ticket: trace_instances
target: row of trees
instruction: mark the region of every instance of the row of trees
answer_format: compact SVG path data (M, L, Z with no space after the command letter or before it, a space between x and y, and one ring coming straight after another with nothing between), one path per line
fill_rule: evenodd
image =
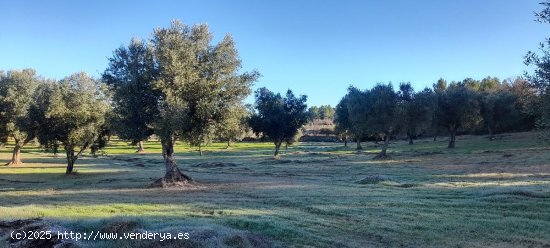
M74 163L85 149L98 145L106 127L106 114L109 108L107 100L108 96L105 88L101 84L84 73L76 73L57 82L39 77L33 69L19 70L13 70L0 74L0 132L1 142L5 143L9 137L15 141L12 158L8 165L21 165L21 148L36 138L43 146L56 149L62 145L67 155L67 173L72 173Z
M129 45L115 50L101 79L96 81L84 73L78 73L58 81L46 80L38 76L34 70L11 71L0 74L0 141L5 142L10 136L15 142L14 155L10 164L21 164L20 148L35 138L44 146L56 151L59 146L63 147L67 156L67 174L73 173L74 163L84 150L90 148L94 151L105 145L105 136L112 132L137 145L154 134L160 138L166 170L165 176L156 183L160 185L185 184L192 179L179 170L174 159L174 145L177 140L182 140L200 148L216 137L231 137L237 132L246 112L243 101L250 92L251 85L259 76L258 72L240 73L241 63L233 40L229 34L217 44L212 44L212 35L205 24L191 27L175 20L169 28L155 29L149 41L133 39Z
M191 27L175 20L169 28L155 29L149 41L133 38L128 46L123 46L115 50L100 80L94 79L84 73L77 73L58 81L42 79L33 69L0 72L0 142L6 143L9 137L15 141L11 165L21 164L21 148L32 140L38 140L42 146L57 153L59 147L63 147L67 157L67 174L73 173L75 162L88 147L94 152L106 145L107 137L113 134L138 146L138 152L143 152L142 142L155 134L160 140L166 171L164 177L154 182L155 187L187 184L192 181L191 177L181 172L174 158L174 145L179 139L197 147L201 155L203 146L215 139L227 140L229 147L234 139L250 128L257 134L274 141L276 157L282 144L293 142L299 130L311 117L307 110L306 96L296 96L289 90L284 98L264 88L257 90L255 108L244 105L243 100L250 92L251 85L259 76L258 72L240 73L241 63L233 40L229 34L216 44L212 44L212 35L205 24Z
M401 83L397 91L391 84L378 84L371 89L361 90L355 87L349 87L347 95L337 104L335 121L337 133L345 140L352 138L357 141L357 149L361 149L361 141L370 138L383 140L384 144L378 157L384 158L390 138L400 134L406 135L411 145L416 136L434 135L434 139L443 131L447 131L450 136L448 147L454 149L458 132L482 132L485 128L491 140L495 132L517 131L532 128L537 114L534 110L539 98L536 89L525 80L519 78L512 81L501 81L496 78L489 77L482 80L466 79L460 82L453 82L449 84L441 78L431 89L427 88L421 91L415 91L409 83Z

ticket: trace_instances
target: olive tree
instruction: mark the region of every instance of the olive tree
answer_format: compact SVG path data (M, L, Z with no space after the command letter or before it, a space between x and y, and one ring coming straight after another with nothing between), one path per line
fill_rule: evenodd
M31 69L26 69L22 70L9 70L6 75L2 75L0 82L0 136L3 142L7 142L8 137L14 140L14 146L11 160L6 165L21 165L21 148L36 137L36 125L32 125L32 117L28 112L29 106L34 100L34 92L37 87L42 81L36 74L35 70Z
M250 125L255 133L264 135L274 142L275 146L274 156L277 157L282 143L293 139L299 131L302 126L308 122L310 116L308 112L306 102L308 98L304 95L297 97L293 94L291 90L288 90L284 98L279 93L275 94L264 87L259 89L255 93L255 106L256 112L252 114L250 121Z
M458 83L452 83L442 92L438 95L437 110L437 120L440 126L446 127L450 134L448 148L454 148L455 146L457 132L462 128L466 128L474 126L481 120L480 115L480 110L478 98L476 92L469 88L466 84L460 82Z
M158 74L153 82L153 87L160 92L157 103L159 109L158 114L154 119L152 126L155 134L159 136L162 146L166 170L164 177L156 181L153 185L158 186L182 185L191 182L191 178L180 171L174 158L174 145L177 139L184 140L195 146L199 146L199 151L202 156L201 147L215 137L215 132L220 125L230 117L229 110L230 106L241 103L250 92L250 87L260 74L255 72L249 73L239 73L241 63L232 37L228 34L217 44L212 45L212 35L208 30L208 25L196 25L190 27L178 21L174 21L169 28L160 28L155 30L151 42Z
M121 47L114 51L112 56L109 60L109 65L102 76L102 80L108 85L111 90L112 94L113 111L110 119L110 127L121 139L128 140L138 147L137 153L145 152L141 141L147 140L153 133L152 123L158 114L158 109L157 104L159 97L159 91L151 86L157 75L153 51L144 41L134 38L127 47Z
M348 117L349 125L351 132L356 140L357 145L356 148L358 150L362 150L361 140L369 135L369 128L367 124L368 113L369 109L368 96L368 91L362 91L355 87L348 87L348 93L345 97L347 98Z
M432 113L432 102L433 92L427 88L419 92L415 92L410 83L400 83L400 89L398 93L399 97L399 113L403 131L404 131L407 136L409 141L409 145L413 145L413 138L429 127L431 123Z
M381 151L375 158L383 159L387 157L387 149L391 138L393 134L399 131L401 123L399 114L398 103L398 95L394 90L391 84L378 84L370 90L366 91L367 118L365 124L369 133L373 135L382 135L384 142Z
M85 73L76 73L63 79L56 83L50 84L39 91L42 96L42 102L34 106L32 112L40 115L41 110L43 115L39 139L43 145L49 145L55 142L59 142L65 150L67 162L66 174L72 174L74 167L76 161L83 152L92 145L101 135L109 106L105 92L105 87L99 82L95 80ZM46 106L39 106L43 104Z

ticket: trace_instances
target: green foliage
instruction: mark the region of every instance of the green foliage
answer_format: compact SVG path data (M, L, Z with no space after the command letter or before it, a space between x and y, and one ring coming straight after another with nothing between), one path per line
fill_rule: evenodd
M369 127L367 124L367 119L369 112L368 91L362 91L357 88L353 87L349 87L347 96L345 96L347 104L348 112L348 116L351 132L357 141L358 142L367 137L370 133ZM357 148L360 149L360 147Z
M487 78L482 80L479 94L480 112L484 125L487 129L492 140L494 132L502 131L511 129L515 123L521 120L521 115L520 111L516 106L516 102L518 101L518 97L511 91L506 82L502 83L496 78Z
M259 135L261 133L273 141L276 147L275 156L277 156L282 142L290 143L297 134L302 126L308 122L310 116L307 111L307 96L304 95L297 97L293 94L291 90L288 90L286 96L282 97L279 93L275 94L264 87L259 89L255 93L256 100L255 105L256 112L252 114L250 121L250 125L254 132Z
M232 117L230 107L241 103L250 92L250 86L260 75L256 72L239 74L241 63L232 37L228 34L217 45L211 45L212 35L208 30L208 26L203 24L190 27L185 25L178 21L174 21L170 28L161 28L155 30L152 41L159 74L153 85L161 94L159 101L160 113L154 126L155 132L162 138L168 140L179 138L186 140L191 144L199 147L211 141L215 136L218 127Z
M448 129L451 134L451 138L449 144L449 148L454 148L455 136L458 130L462 128L470 128L475 126L481 121L478 96L476 92L471 89L471 85L469 80L466 80L466 83L462 82L457 83L453 82L445 89L445 91L438 95L437 112L437 120L440 125Z
M34 91L42 81L36 74L35 70L31 69L25 69L23 70L14 70L8 71L6 75L2 74L0 81L0 136L2 142L6 142L7 138L11 137L15 140L17 145L22 146L34 138L37 132L33 128L31 116L27 112L34 99Z
M335 125L335 130L336 134L340 136L342 140L347 141L351 134L352 127L349 116L348 102L349 100L349 94L345 95L336 106L335 111L334 121Z
M109 59L109 66L102 75L102 79L109 87L112 93L113 110L110 118L110 127L120 138L131 141L134 145L141 141L145 140L153 134L152 124L158 116L159 113L157 105L160 92L151 86L158 73L155 63L152 49L143 41L133 38L128 47L121 47L114 51L113 57Z
M388 137L400 129L401 122L400 117L398 114L398 96L391 84L378 84L370 90L366 92L367 100L366 98L368 108L367 111L366 125L370 134L375 135L379 134Z
M248 125L247 121L249 112L248 114L246 107L242 105L233 105L228 110L228 116L224 121L218 128L217 134L219 139L223 141L227 141L230 146L232 141L234 141L242 139L242 137L248 129Z
M539 88L541 95L541 99L538 114L539 116L536 125L543 135L544 140L550 140L550 103L549 99L550 89L550 38L547 39L539 44L539 53L531 52L533 51L528 52L524 59L526 65L535 67L533 74L525 74L531 82ZM546 1L539 3L544 6L543 10L535 14L538 22L545 23L550 23L550 1L546 0Z
M39 94L43 97L40 101L43 106L37 104L32 107L33 113L44 116L39 120L41 121L40 140L43 145L52 145L58 142L62 144L67 154L68 167L67 168L67 174L72 173L74 163L78 158L81 153L95 143L102 133L104 129L106 114L109 108L104 88L102 84L83 73L77 73L63 79L57 83L51 84L39 90ZM76 149L80 149L75 153Z
M331 120L334 118L335 110L332 106L328 105L323 105L319 106L313 106L308 109L308 113L310 114L310 118L313 119Z
M399 103L398 107L400 123L403 131L409 136L409 141L412 145L412 139L419 134L427 132L432 122L433 110L434 94L431 90L427 88L419 92L415 92L410 83L400 84L400 91L398 92L399 98Z

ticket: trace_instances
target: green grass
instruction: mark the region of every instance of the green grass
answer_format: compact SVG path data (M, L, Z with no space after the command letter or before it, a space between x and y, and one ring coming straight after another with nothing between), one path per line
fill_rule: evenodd
M389 145L390 160L371 160L380 146L366 142L362 153L335 143L303 143L290 147L279 160L272 159L273 145L269 143L237 143L229 150L224 143L217 143L205 148L205 155L200 157L196 149L180 143L176 149L178 166L200 183L193 188L178 190L148 189L147 185L164 174L159 143L152 141L145 144L146 154L135 154L135 148L122 141L113 140L105 150L105 155L97 158L86 156L78 160L75 168L79 173L73 177L64 175L64 158L41 152L39 148L27 147L23 150L23 167L0 166L0 220L44 218L75 231L100 230L111 223L122 220L133 223L141 230L158 231L187 231L192 235L188 243L154 243L141 241L79 242L84 247L167 247L196 246L257 247L261 245L290 247L366 247L377 246L438 247L550 247L550 151L532 133L504 134L492 142L481 136L462 136L457 139L457 149L446 149L446 137L437 141L419 140L412 147L401 141ZM238 166L211 168L192 166L204 162L231 162ZM9 146L0 151L0 159L9 160Z

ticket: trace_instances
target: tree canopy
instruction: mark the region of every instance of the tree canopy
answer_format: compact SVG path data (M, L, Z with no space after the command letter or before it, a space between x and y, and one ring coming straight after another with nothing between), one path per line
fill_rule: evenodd
M46 117L41 119L41 135L40 140L43 145L50 145L56 142L61 143L66 153L67 161L66 175L73 173L74 164L81 154L95 142L100 136L104 127L106 114L109 109L107 98L104 85L82 72L83 73L76 73L61 80L59 82L50 84L40 90L41 100L40 104L46 105L41 107L38 103L33 108L33 113L39 113L45 111L39 115Z
M9 70L6 75L2 74L0 81L0 142L6 142L10 136L15 142L12 158L8 165L18 165L22 164L20 153L21 148L34 138L37 133L36 127L33 123L32 115L29 115L29 107L35 99L34 94L35 89L44 81L37 76L34 69L26 69L22 70Z
M156 78L158 73L152 49L144 41L134 38L127 47L121 47L114 51L112 56L109 60L109 66L102 75L102 79L109 87L112 93L113 111L110 120L113 131L122 139L131 141L135 145L139 145L138 152L143 152L143 148L141 142L148 139L153 133L153 129L152 125L159 112L157 104L161 93L153 87L153 82Z
M260 88L255 93L255 106L256 112L252 114L250 121L250 125L255 133L264 135L274 142L275 146L275 151L274 156L278 156L281 144L293 138L298 132L301 127L308 122L309 118L306 102L308 97L304 95L296 97L290 89L283 98L279 93L275 94L266 88Z

